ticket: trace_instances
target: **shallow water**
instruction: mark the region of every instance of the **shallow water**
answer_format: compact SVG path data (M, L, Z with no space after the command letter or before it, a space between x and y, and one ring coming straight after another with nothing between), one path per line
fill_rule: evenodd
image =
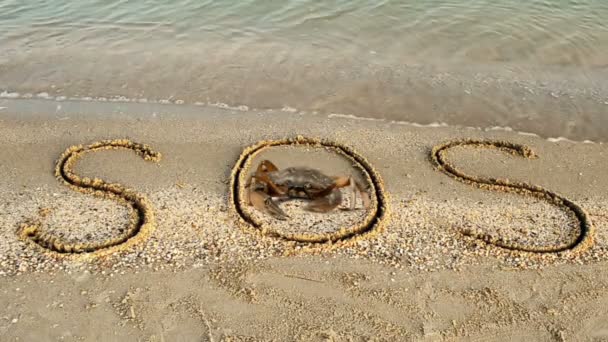
M165 100L178 103L219 102L259 109L284 108L425 123L440 122L457 125L488 126L507 126L544 135L605 141L608 133L608 2L602 0L544 1L503 0L345 1L171 1L78 1L54 0L33 2L0 0L0 92L91 98L122 96L133 99Z

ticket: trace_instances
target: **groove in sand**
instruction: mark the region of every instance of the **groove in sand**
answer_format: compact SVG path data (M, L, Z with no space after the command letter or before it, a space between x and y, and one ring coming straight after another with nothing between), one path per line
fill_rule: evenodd
M368 161L351 148L335 142L327 140L297 136L298 137L275 140L264 140L244 149L233 169L231 176L231 201L233 208L240 218L241 225L246 231L250 227L256 228L252 232L275 237L290 241L309 243L316 243L335 242L348 239L354 239L355 235L359 236L376 231L380 224L384 222L388 215L387 200L387 195L384 190L383 182L378 173ZM244 170L248 170L255 156L267 148L284 145L307 145L313 147L324 147L350 160L352 164L359 168L370 187L370 193L371 205L365 218L359 224L348 227L343 227L334 232L321 234L307 233L290 234L279 232L268 226L255 221L241 206L245 205L241 189L246 177Z
M487 178L469 175L461 171L448 161L445 154L451 148L463 146L470 146L480 148L493 148L508 153L526 158L532 159L537 157L533 151L527 146L504 141L488 141L468 139L447 142L433 147L431 154L431 159L438 169L455 179L466 184L472 185L482 189L515 193L526 196L531 196L545 200L550 203L570 211L575 215L578 221L580 231L576 239L566 244L534 247L492 236L478 230L467 229L461 233L479 239L487 243L511 250L536 253L556 253L569 251L574 254L581 254L594 245L594 228L588 215L582 207L570 200L549 190L536 185L504 179Z
M135 143L125 139L105 140L93 143L87 146L79 145L69 147L58 159L55 170L55 175L58 180L74 190L82 193L89 194L102 198L114 200L131 209L129 222L125 231L121 236L100 242L86 243L68 243L49 233L40 230L42 224L40 220L23 223L19 228L18 233L22 239L32 241L44 249L63 254L76 254L98 252L104 250L108 252L113 252L114 248L119 246L126 248L140 240L146 238L154 228L155 224L154 210L148 199L135 191L116 183L109 183L97 178L91 179L87 177L81 177L74 173L73 169L78 159L88 153L102 150L123 149L128 149L133 151L145 160L156 162L160 161L161 154L152 150L149 146L143 144Z

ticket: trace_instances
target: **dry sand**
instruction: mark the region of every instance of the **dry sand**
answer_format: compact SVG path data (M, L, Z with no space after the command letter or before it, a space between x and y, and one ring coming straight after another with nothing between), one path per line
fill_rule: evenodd
M608 183L608 149L605 144L547 140L512 132L446 127L422 127L282 112L244 112L194 106L2 100L0 118L0 308L0 332L3 340L238 341L361 341L378 340L571 341L608 340ZM352 148L367 160L382 178L387 210L385 218L364 235L331 244L300 243L266 235L242 222L233 207L230 196L231 172L243 149L262 140L299 136L330 139ZM129 209L117 202L73 191L54 177L55 160L70 146L119 137L146 144L163 155L158 163L148 163L129 150L104 150L85 155L74 167L75 174L122 184L149 198L157 224L151 235L126 248L118 247L102 255L93 254L69 255L46 251L16 233L21 222L40 219L40 229L69 241L101 241L118 237L129 221ZM493 149L455 148L448 153L451 161L467 174L523 181L554 191L582 207L595 227L594 242L579 255L568 252L538 254L506 250L458 233L468 229L480 230L495 238L506 238L528 246L565 245L579 234L578 219L561 207L533 197L481 189L458 181L435 169L429 157L433 146L460 138L499 139L527 145L540 157L536 159L517 158ZM360 211L329 213L321 228L358 219ZM309 160L297 154L274 150L270 155L281 167ZM332 174L345 173L344 164L328 162L318 166ZM303 213L296 205L290 212Z

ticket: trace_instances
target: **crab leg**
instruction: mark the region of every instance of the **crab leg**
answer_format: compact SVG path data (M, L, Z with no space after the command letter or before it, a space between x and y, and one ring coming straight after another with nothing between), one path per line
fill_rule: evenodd
M250 193L252 192L250 188L252 186L254 178L254 176L250 176L244 186L244 188L248 190L245 192L247 195L247 204L252 205L253 205L252 200L251 202L251 197Z
M353 180L353 182L357 188L360 194L364 208L369 208L371 201L371 200L368 193L358 181Z
M360 183L356 181L352 175L348 176L341 176L333 177L335 183L337 188L347 187L348 186L351 193L351 203L350 208L352 211L355 207L356 201L356 194L355 187L360 194L362 201L363 207L368 208L371 201L368 194Z

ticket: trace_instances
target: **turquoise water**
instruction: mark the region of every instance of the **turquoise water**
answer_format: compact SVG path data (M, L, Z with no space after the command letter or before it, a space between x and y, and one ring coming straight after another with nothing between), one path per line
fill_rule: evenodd
M135 52L145 52L153 48L202 46L206 42L234 44L234 48L249 44L273 42L308 46L312 49L368 53L372 51L391 57L417 61L484 62L522 62L540 64L606 66L608 43L608 2L601 0L566 1L554 0L531 1L519 0L490 1L486 0L367 1L363 0L335 1L143 1L19 1L0 1L0 42L14 49L61 48L80 47L114 49Z
M284 108L429 123L434 121L481 126L501 125L544 134L598 139L608 135L608 1L598 0L563 1L559 0L527 1L522 0L328 1L188 1L15 1L0 0L0 92L92 98L122 96L126 98L207 103L221 102L261 109Z

